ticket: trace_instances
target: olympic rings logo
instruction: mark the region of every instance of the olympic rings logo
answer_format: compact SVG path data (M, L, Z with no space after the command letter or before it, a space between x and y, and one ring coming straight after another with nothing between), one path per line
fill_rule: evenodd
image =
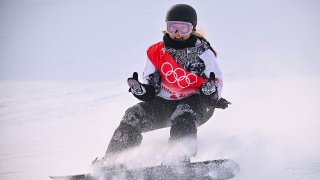
M167 82L171 83L172 84L177 83L177 85L181 88L186 88L193 84L197 82L197 77L195 74L191 73L187 74L187 73L184 69L180 68L173 69L175 68L169 62L165 62L161 67L161 71L164 75L166 78Z

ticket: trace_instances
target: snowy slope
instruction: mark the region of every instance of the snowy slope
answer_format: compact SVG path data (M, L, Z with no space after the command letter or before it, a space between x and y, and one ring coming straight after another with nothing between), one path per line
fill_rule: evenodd
M139 1L67 0L34 0L22 1L0 0L0 179L7 180L29 179L38 180L48 179L48 175L59 175L80 173L90 171L90 164L95 157L103 155L107 145L125 110L137 102L127 91L126 79L134 71L141 71L144 61L147 46L162 39L159 29L164 27L163 21L166 9L176 1L164 2ZM241 172L237 179L320 179L320 141L318 105L320 88L320 48L318 2L314 0L304 1L274 0L254 2L246 0L236 2L200 1L186 1L198 10L199 26L203 27L207 37L218 51L220 63L224 73L224 96L233 103L229 109L217 111L209 122L199 128L199 154L193 161L217 158L233 158L241 165ZM143 145L127 160L136 165L157 164L164 158L158 147L165 147L169 132L169 128L144 134ZM134 156L138 156L142 159L138 162Z

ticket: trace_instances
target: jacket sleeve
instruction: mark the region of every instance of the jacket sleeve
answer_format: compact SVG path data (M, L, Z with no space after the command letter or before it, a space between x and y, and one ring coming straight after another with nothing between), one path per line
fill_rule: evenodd
M154 93L158 94L161 88L160 84L161 82L161 78L159 73L155 67L147 57L145 63L145 64L143 72L143 82L144 84L153 86L156 92Z
M222 73L219 67L218 62L215 55L212 51L208 49L204 53L200 55L200 57L204 62L206 67L204 73L205 73L207 77L209 77L211 72L214 72L215 74L215 80L216 86L217 84L219 98L221 98L222 91L223 87L223 82Z

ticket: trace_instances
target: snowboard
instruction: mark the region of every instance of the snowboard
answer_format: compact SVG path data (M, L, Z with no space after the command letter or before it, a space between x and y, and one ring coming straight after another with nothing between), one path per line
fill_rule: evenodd
M67 176L51 176L50 178L54 180L118 180L221 180L228 179L232 178L237 175L240 170L240 166L234 161L229 159L220 159L218 160L211 160L198 162L194 162L182 164L166 165L160 165L156 166L139 168L135 169L124 169L114 170L102 169L98 178L90 174L83 174Z

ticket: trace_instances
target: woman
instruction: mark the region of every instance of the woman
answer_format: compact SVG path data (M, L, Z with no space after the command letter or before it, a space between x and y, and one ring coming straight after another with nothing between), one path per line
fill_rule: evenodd
M127 110L124 115L119 126L115 131L106 152L106 158L140 144L142 140L142 133L166 127L171 127L169 143L182 142L188 143L189 152L181 155L180 162L189 161L190 157L196 154L196 149L197 127L206 122L212 115L215 108L227 108L230 103L221 97L222 85L222 76L216 60L216 53L205 38L196 31L197 19L196 11L191 6L184 4L178 4L171 7L166 14L166 18L167 28L162 41L154 44L149 47L147 51L147 58L143 74L143 83L139 82L137 73L135 72L132 77L128 78L129 91L137 98L142 101Z

